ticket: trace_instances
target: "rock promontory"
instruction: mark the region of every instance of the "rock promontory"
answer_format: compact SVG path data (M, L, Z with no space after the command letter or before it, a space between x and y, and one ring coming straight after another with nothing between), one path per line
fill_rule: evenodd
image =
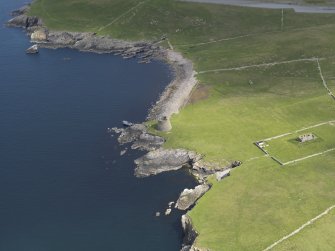
M160 173L168 171L178 170L185 166L193 166L191 165L201 157L198 154L194 152L181 149L157 149L157 150L149 152L143 156L135 160L135 163L137 166L135 170L135 175L138 177L146 177Z
M179 199L177 201L175 207L181 210L186 210L188 209L195 204L197 200L205 194L210 188L210 186L209 185L204 183L195 187L194 189L184 189L184 190L180 195Z

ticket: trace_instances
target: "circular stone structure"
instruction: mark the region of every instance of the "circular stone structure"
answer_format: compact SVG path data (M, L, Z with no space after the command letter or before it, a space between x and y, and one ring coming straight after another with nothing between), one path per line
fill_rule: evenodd
M157 129L157 130L162 131L170 131L172 128L169 118L166 116L164 116L158 120Z

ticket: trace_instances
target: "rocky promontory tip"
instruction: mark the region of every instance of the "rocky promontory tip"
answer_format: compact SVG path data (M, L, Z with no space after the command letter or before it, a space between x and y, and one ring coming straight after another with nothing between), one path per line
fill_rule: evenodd
M135 170L135 175L138 177L146 177L168 171L172 171L180 169L185 166L192 166L192 163L198 160L200 156L194 152L181 149L157 149L159 150L152 151L139 158L134 161L137 166Z
M203 196L210 188L211 187L207 184L202 184L197 186L193 189L184 189L184 190L180 195L179 199L177 201L175 207L181 210L186 210L188 209L195 204L197 200Z
M23 28L28 29L32 27L39 27L43 25L42 20L39 18L35 16L29 16L28 13L30 9L30 5L26 5L16 10L12 11L11 16L12 14L13 18L9 20L6 24L11 27L19 27Z
M111 130L120 135L118 137L118 142L122 145L130 143L132 143L131 148L133 149L137 149L145 151L151 151L155 150L159 148L165 143L165 139L161 137L154 135L151 134L147 132L147 127L143 124L132 124L124 128L112 128Z

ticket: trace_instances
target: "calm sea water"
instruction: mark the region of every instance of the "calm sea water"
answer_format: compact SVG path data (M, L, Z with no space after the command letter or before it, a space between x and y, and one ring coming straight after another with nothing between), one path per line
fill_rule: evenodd
M181 242L180 212L174 211L171 216L154 217L155 212L166 210L168 201L175 200L182 189L194 185L192 178L183 172L168 173L145 179L136 179L133 175L134 165L132 161L142 153L129 151L123 158L119 156L121 148L117 145L116 140L107 134L106 127L120 126L120 120L143 121L148 109L171 78L167 65L157 62L147 65L141 65L131 60L126 61L114 56L79 52L67 49L52 50L42 49L39 55L25 55L25 49L30 45L21 29L11 29L1 26L0 33L0 251L102 251L125 250L179 250ZM9 17L10 11L22 5L24 0L2 0L0 6L0 22L4 23Z

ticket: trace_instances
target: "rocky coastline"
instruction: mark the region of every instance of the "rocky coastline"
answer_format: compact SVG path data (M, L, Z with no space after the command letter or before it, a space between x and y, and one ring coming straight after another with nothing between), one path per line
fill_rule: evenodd
M153 59L161 59L168 63L171 67L175 75L175 77L160 96L158 100L149 111L147 119L159 121L161 118L169 119L172 114L178 113L181 108L187 103L192 90L197 85L196 73L193 69L193 65L191 61L183 57L180 53L163 48L160 44L165 38L163 35L159 40L151 42L146 41L134 42L125 41L108 37L100 36L94 33L64 32L66 31L50 31L43 25L43 21L37 17L28 15L30 6L28 5L12 12L13 18L7 22L7 26L24 28L36 48L68 48L98 53L109 53L121 56L126 59L131 58L135 58L141 63L148 63ZM186 189L182 191L175 207L180 210L188 210L196 204L197 200L205 194L211 187L207 180L207 176L215 174L218 180L228 176L231 169L240 165L240 162L236 161L224 167L212 167L203 161L203 157L195 152L182 149L165 149L163 146L166 139L149 133L146 124L129 124L122 128L114 128L108 129L109 133L117 134L120 145L130 145L131 149L137 149L148 152L141 157L135 160L136 167L135 172L135 176L142 178L168 171L172 171L187 167L192 175L197 179L199 185L192 189ZM189 216L186 214L182 216L182 224L185 235L182 248L183 251L203 251L203 249L196 248L193 244L198 234L192 225L192 222ZM119 154L122 155L126 153L127 147Z

